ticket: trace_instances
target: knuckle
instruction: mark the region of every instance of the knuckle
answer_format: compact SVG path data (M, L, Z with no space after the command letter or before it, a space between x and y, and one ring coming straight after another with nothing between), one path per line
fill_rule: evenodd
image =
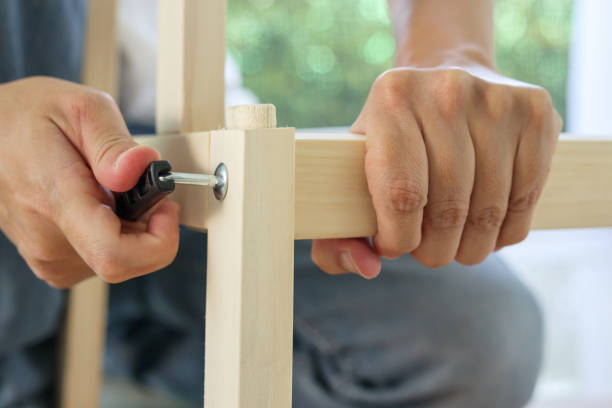
M462 265L471 266L477 265L483 262L487 258L489 254L488 252L484 252L476 254L472 253L468 254L460 249L455 258L456 261Z
M113 284L122 282L126 280L126 271L122 263L113 257L108 255L100 255L102 256L90 257L88 258L87 263L95 273L97 275L105 282Z
M513 245L519 243L523 241L528 237L529 231L529 227L524 227L513 231L509 233L502 234L498 243L499 246L506 246Z
M53 279L53 275L45 268L41 267L33 262L30 262L30 268L36 277L43 281L48 282L52 281Z
M27 262L28 266L37 278L48 283L52 282L58 278L52 269L50 268L48 263L34 259L28 257Z
M553 111L554 111L551 96L544 88L537 88L529 93L528 100L528 105L529 115L532 124L539 126L543 125L552 119Z
M373 90L377 95L379 102L392 111L398 110L405 107L408 102L408 86L405 73L392 70L389 70L377 78L373 86Z
M494 85L487 85L484 94L484 105L485 111L489 119L498 122L504 118L512 110L514 97L511 91L506 86Z
M401 216L408 215L421 210L425 207L427 200L425 189L414 182L409 180L408 176L396 175L387 179L381 190L381 196L385 208L389 210L395 215Z
M452 262L452 257L443 257L436 253L431 253L426 253L421 254L417 255L414 255L415 259L425 266L429 268L440 268L446 266Z
M388 258L397 258L414 250L420 245L421 239L420 234L410 234L404 235L403 233L401 239L379 239L376 243L376 251L382 256Z
M426 202L426 198L424 194L416 189L400 185L389 186L388 193L389 204L390 208L399 215L412 213L424 208Z
M35 260L39 262L51 262L57 260L57 256L56 252L45 240L35 236L30 236L26 244L28 254Z
M508 211L517 213L524 212L531 210L536 204L539 198L541 191L540 187L531 188L527 193L512 198L509 204Z
M500 206L491 206L470 213L467 220L468 225L482 231L494 231L500 228L505 218L505 209Z
M431 204L426 211L425 221L431 228L444 230L447 229L456 229L464 226L468 215L468 202L463 200L450 200Z
M105 282L111 284L115 284L123 282L126 280L125 275L121 269L117 268L114 269L110 267L105 267L97 271L97 275Z
M455 260L460 264L467 266L474 266L479 264L483 261L478 258L470 257L471 258L466 258L459 256Z
M465 99L468 94L473 81L471 76L464 69L454 68L439 71L434 77L432 84L433 88L432 90L433 102L438 112L443 117L447 119L454 119L463 111L465 104Z
M104 92L90 88L86 88L79 92L75 92L71 94L68 100L70 113L73 115L74 123L80 123L83 121L89 121L96 117L101 108L108 107L115 107L117 106L113 98L108 94Z

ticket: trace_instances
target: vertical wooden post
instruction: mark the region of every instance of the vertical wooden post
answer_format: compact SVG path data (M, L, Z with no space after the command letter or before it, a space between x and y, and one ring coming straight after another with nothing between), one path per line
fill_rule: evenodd
M226 0L158 0L158 40L156 106L156 128L158 135L206 131L223 127L224 121L224 108L225 86L224 72L226 48L225 40ZM187 194L200 197L201 207L189 204L183 207L183 219L194 220L201 220L205 218L208 192L199 187L181 185L177 187L173 197L179 198ZM172 161L175 171L186 170L182 167L188 160ZM208 151L199 150L190 153L201 156L195 160L208 159Z
M226 0L159 0L158 31L157 96L156 121L157 133L188 132L219 129L224 125L224 97L225 93L224 72L226 48L225 34Z
M247 124L252 128L212 132L210 146L210 163L212 167L223 161L227 166L229 178L228 193L224 201L211 200L209 211L205 359L205 407L210 408L287 408L291 406L293 303L294 188L294 129L255 128L275 124L275 114L271 105L240 107L227 116L236 120L227 124L230 129L236 124Z
M61 343L61 379L59 393L59 406L63 408L99 407L103 372L103 356L106 334L106 322L108 295L108 284L97 278L91 278L81 283L70 290L67 302L67 308ZM116 0L89 0L82 74L84 84L106 92L117 98L118 60L116 41Z

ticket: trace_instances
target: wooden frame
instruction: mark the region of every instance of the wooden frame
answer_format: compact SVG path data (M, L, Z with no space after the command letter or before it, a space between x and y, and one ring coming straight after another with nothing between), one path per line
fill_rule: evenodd
M364 175L364 138L356 135L327 133L319 134L295 133L294 128L275 129L275 115L269 106L253 106L232 111L223 130L223 79L225 0L160 0L157 126L164 137L140 137L139 143L155 147L179 171L210 173L219 162L225 162L230 170L229 192L225 201L215 201L209 191L195 187L179 186L173 197L183 207L181 223L190 227L209 231L206 335L206 408L258 407L285 408L291 406L291 364L293 261L293 239L371 236L376 232L376 221ZM550 178L534 217L534 228L598 227L612 226L612 142L593 138L574 138L564 135L554 159ZM71 290L64 337L64 366L61 394L61 407L93 407L98 405L107 289L100 281L93 279ZM112 93L116 82L116 63L113 24L115 0L90 0L90 13L87 49L85 82Z
M376 232L376 220L365 178L364 167L365 138L358 135L338 133L308 133L296 132L295 183L295 235L296 239L333 238L371 236ZM533 222L533 229L604 227L612 225L612 140L574 136L563 134L554 157L550 176L536 210ZM172 141L155 137L137 137L139 143L157 148L168 159L181 164L179 171L202 172L206 166L191 155L190 151L201 153L208 150L208 133L171 135ZM175 199L180 202L183 208L181 223L195 229L206 230L208 226L206 215L195 209L203 207L203 198L197 188L180 189Z
M205 381L205 407L290 407L291 403L293 317L293 265L294 226L293 189L294 129L262 129L214 131L210 137L210 164L225 163L229 170L230 187L226 198L222 201L211 199L209 207L206 301Z
M100 399L103 364L102 358L105 342L108 287L104 282L98 279L90 279L81 283L70 290L67 301L67 309L61 341L61 362L60 367L62 374L59 384L58 405L64 408L96 407ZM117 6L116 0L89 0L89 6L87 22L88 27L85 42L83 69L83 80L85 84L106 92L117 99L118 81L118 56L117 52L115 18Z

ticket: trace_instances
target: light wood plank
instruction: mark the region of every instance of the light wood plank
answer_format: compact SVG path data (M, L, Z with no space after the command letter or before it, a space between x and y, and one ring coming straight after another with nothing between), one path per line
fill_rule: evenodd
M250 105L244 105L232 106L226 109L226 128L231 129L242 129L265 128L276 128L276 107L271 104L252 104Z
M105 344L107 304L108 300L108 285L98 278L91 278L70 289L67 305L64 330L62 337L62 357L60 399L59 407L66 408L96 407L100 405L101 387L103 376L103 363L102 358Z
M226 0L205 1L201 0L159 0L158 31L157 94L156 121L157 133L190 132L223 128L224 121L224 97L225 93L224 72L226 48L225 36Z
M119 64L117 42L116 15L117 11L117 0L88 0L88 6L87 29L85 41L82 74L82 83L108 93L114 98L118 98L118 78Z
M197 132L188 134L172 135L139 137L135 139L140 143L154 147L163 153L162 158L170 162L174 171L207 174L211 174L215 170L209 166L210 132ZM208 199L212 194L210 189L194 186L177 184L171 198L181 204L181 224L197 230L206 230L208 212Z
M565 135L560 142L554 157L550 177L535 212L532 228L537 229L604 227L612 227L612 140L606 140L602 138L594 138L588 139Z
M296 239L329 238L370 236L376 232L376 220L367 187L364 170L365 139L361 136L333 133L305 133L297 132L296 136L295 167L296 186L295 233ZM565 134L561 139L553 160L550 178L544 190L534 217L533 228L539 229L593 227L612 227L612 140L594 137L573 137ZM206 216L186 219L190 226L202 230L207 229ZM202 206L201 198L192 197L189 193L181 198L181 204L192 206ZM158 142L154 139L148 139L147 143L156 147ZM180 139L189 136L175 136Z
M366 181L364 166L365 145L363 137L346 134L317 134L299 133L296 139L296 239L363 237L372 236L377 228L376 219Z
M108 295L108 285L98 278L91 278L74 287L69 291L65 321L61 338L61 378L59 394L59 406L66 408L99 407L103 374L103 356L106 334L106 322ZM117 99L118 94L118 51L116 41L116 0L89 0L88 5L87 31L85 42L82 80L84 84L106 92Z
M211 135L211 164L226 163L229 170L229 189L226 199L221 202L211 199L208 226L208 248L205 357L205 407L210 408L287 408L291 405L293 294L294 188L294 129L261 129L247 130L213 131Z

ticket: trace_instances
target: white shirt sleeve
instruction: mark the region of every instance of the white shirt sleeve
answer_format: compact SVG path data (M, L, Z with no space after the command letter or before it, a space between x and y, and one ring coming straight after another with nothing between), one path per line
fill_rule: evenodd
M128 123L147 125L153 125L155 120L155 95L157 51L157 0L120 0L118 12L118 38L120 50L120 78L119 105ZM256 103L257 99L251 91L242 87L242 78L238 65L228 53L226 60L225 74L226 88L226 106L232 105Z

